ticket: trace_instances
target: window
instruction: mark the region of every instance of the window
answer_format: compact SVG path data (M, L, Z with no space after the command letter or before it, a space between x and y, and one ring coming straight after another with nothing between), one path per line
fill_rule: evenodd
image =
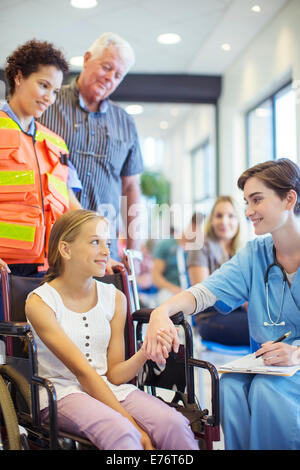
M246 117L247 131L247 163L249 167L264 161L285 157L290 159L296 162L297 158L296 151L296 99L295 90L293 90L291 84L288 84L248 112Z
M215 182L216 178L215 164L213 151L211 143L209 139L207 139L200 145L191 151L192 166L191 164L192 174L192 195L194 210L198 210L206 213L209 209L212 201L215 197L216 190L216 186Z

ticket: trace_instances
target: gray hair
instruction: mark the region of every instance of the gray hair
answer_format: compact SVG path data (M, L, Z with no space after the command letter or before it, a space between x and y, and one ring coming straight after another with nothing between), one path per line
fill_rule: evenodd
M135 55L133 49L129 43L118 35L114 33L110 32L105 32L89 47L88 51L91 53L92 57L96 57L100 56L106 48L112 46L117 49L119 53L121 58L127 66L128 70L134 65L135 59Z

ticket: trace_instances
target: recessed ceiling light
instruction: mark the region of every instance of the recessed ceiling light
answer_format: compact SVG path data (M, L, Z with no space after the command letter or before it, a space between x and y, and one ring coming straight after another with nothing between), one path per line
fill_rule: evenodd
M172 116L176 117L178 116L180 111L179 110L178 108L174 107L175 108L171 108L170 113Z
M128 105L125 109L128 114L135 115L143 113L143 106L139 105Z
M70 64L74 66L81 67L83 66L84 61L84 57L82 56L75 56L70 59Z
M225 51L230 51L231 49L231 45L228 43L224 43L221 45L221 49Z
M261 7L259 5L255 5L250 9L254 12L257 13L261 12Z
M160 128L165 130L166 129L168 128L168 122L166 121L161 121L160 124Z
M98 3L98 1L96 0L71 0L70 2L71 6L75 7L76 8L86 9L95 7Z
M166 34L162 34L157 37L157 40L159 43L168 45L175 44L179 43L181 40L181 38L179 34L175 33L164 33Z

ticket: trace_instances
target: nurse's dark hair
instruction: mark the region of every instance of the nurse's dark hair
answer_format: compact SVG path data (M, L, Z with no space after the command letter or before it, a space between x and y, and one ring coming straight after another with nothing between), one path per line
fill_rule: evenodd
M246 170L239 178L237 183L239 188L243 190L248 178L255 177L259 179L269 188L273 189L282 200L285 198L290 190L294 190L297 194L297 201L294 207L294 212L298 217L300 214L300 167L287 158L282 158L277 160L267 161L256 165Z
M48 66L50 65L54 66L64 74L68 72L69 68L63 54L60 50L55 48L53 44L46 41L40 41L33 39L20 46L9 56L6 59L5 73L8 84L10 97L12 96L15 90L15 78L20 70L24 78L26 78L33 73L37 72L40 65Z
M79 209L77 210L72 210L67 212L58 218L51 230L48 247L48 260L49 268L47 273L43 279L42 283L49 282L62 274L63 270L63 261L59 249L60 242L63 241L69 243L74 242L78 236L83 225L88 222L95 219L103 220L108 224L107 219L98 213L90 210Z

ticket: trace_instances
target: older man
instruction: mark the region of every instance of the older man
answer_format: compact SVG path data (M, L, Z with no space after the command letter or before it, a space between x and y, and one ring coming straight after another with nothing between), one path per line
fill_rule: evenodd
M138 175L143 169L142 157L134 121L122 108L108 99L124 78L134 62L134 53L130 45L116 34L110 33L105 33L96 40L85 54L83 68L79 76L69 85L63 87L54 105L45 112L41 120L44 125L57 132L65 139L70 153L69 157L76 168L83 187L77 196L83 208L96 210L107 216L111 224L111 235L112 239L111 254L112 259L118 259L117 242L116 237L119 225L118 221L122 202L127 208L127 220L124 225L127 229L127 248L138 248L138 243L132 229L134 216L130 216L130 207L139 202L140 194Z

